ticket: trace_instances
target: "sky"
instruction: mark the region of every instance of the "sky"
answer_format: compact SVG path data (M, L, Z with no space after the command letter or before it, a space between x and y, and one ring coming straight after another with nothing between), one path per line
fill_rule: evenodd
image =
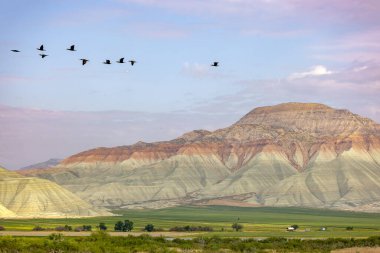
M84 150L101 146L129 145L137 141L155 141L172 139L187 131L202 129L212 130L230 125L255 107L288 102L318 102L337 108L343 108L380 122L380 0L374 0L147 0L34 0L0 1L0 122L2 129L0 136L0 165L13 169L53 158L63 158ZM136 66L115 63L121 57L137 60ZM45 45L47 58L41 59L36 48ZM72 44L76 45L76 53L65 50ZM214 61L220 61L220 67L216 68L209 66ZM83 67L79 58L91 60ZM111 59L112 65L101 64L107 59ZM21 53L12 53L10 49L19 49Z

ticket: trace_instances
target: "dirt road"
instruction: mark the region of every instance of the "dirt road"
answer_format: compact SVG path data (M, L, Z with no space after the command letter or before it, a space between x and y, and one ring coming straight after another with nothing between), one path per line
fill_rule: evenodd
M90 236L92 232L67 232L47 231L0 231L0 236L10 235L11 236L42 236L40 237L48 236L53 233L60 233L64 235L65 236ZM200 233L177 232L149 232L151 233L143 232L107 232L112 236L126 236L130 235L135 236L139 236L143 234L147 234L153 237L160 237L160 236L172 238L185 236L186 237L195 237L195 236Z

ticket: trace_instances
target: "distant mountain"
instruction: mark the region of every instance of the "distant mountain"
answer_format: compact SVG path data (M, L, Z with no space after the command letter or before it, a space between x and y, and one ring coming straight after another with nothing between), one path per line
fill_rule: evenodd
M380 125L371 120L352 113L347 110L335 109L322 104L308 103L287 103L278 105L256 108L230 127L211 132L204 130L196 130L171 141L152 143L139 142L134 145L111 148L99 148L83 152L69 157L53 168L42 170L22 171L23 174L36 176L54 181L72 191L82 198L97 206L122 207L130 208L143 207L157 208L188 203L212 204L218 203L238 205L291 206L299 206L333 208L366 211L380 211Z
M25 177L15 172L0 168L0 217L16 217L20 218L31 217L55 217L59 218L70 217L94 216L113 215L106 211L95 208L75 195L71 192L53 182L39 178Z
M20 168L20 170L24 170L39 169L45 169L50 168L59 164L62 160L63 159L52 158L54 159L50 159L44 162L39 163L23 167L24 168Z

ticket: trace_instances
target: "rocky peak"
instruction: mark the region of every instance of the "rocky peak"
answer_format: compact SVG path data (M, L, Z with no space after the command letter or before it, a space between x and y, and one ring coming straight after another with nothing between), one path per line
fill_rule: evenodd
M210 131L204 130L200 129L202 130L195 130L184 134L180 137L177 139L182 139L186 141L195 141L211 133Z
M286 103L273 106L260 107L253 110L247 114L234 125L254 124L255 125L268 126L278 128L282 128L288 131L301 132L307 132L314 135L323 135L328 136L347 135L355 133L368 133L373 131L378 127L376 123L371 120L352 113L347 110L334 109L325 105L316 103Z

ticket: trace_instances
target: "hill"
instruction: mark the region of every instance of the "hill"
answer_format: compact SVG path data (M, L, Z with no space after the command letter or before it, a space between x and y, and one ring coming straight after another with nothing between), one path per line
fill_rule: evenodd
M79 153L64 160L55 167L45 170L27 170L20 173L36 176L54 181L72 191L82 198L97 206L122 207L132 208L149 207L158 208L186 203L213 204L217 203L249 206L299 206L332 208L367 211L380 211L380 126L376 122L352 113L347 110L335 109L325 105L312 103L287 103L278 105L256 108L230 127L211 132L204 130L196 130L171 141L152 143L139 142L133 145L110 148L99 148Z
M16 217L20 218L31 217L72 217L113 215L103 210L98 210L66 189L48 180L30 177L24 177L14 172L9 171L3 168L0 168L0 217Z
M55 166L61 162L63 160L61 159L52 158L44 162L33 164L19 169L21 170L25 170L38 169L42 169L49 168Z

